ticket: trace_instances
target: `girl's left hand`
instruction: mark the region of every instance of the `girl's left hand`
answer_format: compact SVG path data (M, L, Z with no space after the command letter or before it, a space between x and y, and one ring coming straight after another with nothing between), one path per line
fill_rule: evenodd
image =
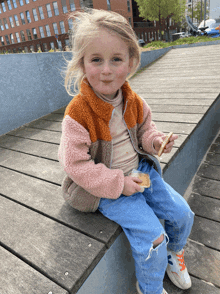
M178 135L173 134L170 139L167 145L166 145L164 150L163 153L170 153L174 144L174 142L178 137ZM153 142L154 148L157 152L158 153L160 149L161 145L165 139L166 137L165 135L163 138L159 137L156 137Z

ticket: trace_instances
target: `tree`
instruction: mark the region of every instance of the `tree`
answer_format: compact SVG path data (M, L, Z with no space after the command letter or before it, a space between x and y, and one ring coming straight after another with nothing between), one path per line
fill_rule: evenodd
M159 21L159 35L161 39L162 18L163 19L167 19L167 29L169 26L169 18L171 17L177 22L181 21L183 14L185 10L185 6L186 0L134 0L137 2L140 14L140 17L142 17L146 20L155 21L153 20Z

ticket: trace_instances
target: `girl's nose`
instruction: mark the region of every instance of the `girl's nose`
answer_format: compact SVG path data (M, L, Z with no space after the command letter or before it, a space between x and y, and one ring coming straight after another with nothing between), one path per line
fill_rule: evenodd
M106 74L111 73L111 68L109 63L108 62L104 62L102 70L102 73Z

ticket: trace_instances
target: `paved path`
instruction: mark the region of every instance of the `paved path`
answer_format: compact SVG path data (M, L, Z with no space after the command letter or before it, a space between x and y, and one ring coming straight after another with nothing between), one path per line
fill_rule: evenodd
M83 214L72 209L66 204L60 195L60 187L64 173L57 159L57 153L61 132L61 124L64 108L0 137L0 221L1 225L0 242L0 258L3 262L0 268L0 294L6 294L55 293L59 294L76 293L107 250L121 232L121 228L108 220L98 213L92 214ZM200 123L207 111L220 93L219 74L220 62L220 45L172 50L159 60L131 80L131 85L151 106L153 113L153 118L159 129L167 133L171 130L177 133L179 137L171 154L162 156L161 160L162 168L166 170L196 126ZM196 213L195 225L186 249L186 259L190 273L193 279L193 286L190 291L184 292L171 285L169 281L165 278L165 286L170 293L215 294L220 293L219 219L220 215L219 207L219 137L207 156L206 161L196 179L195 189L188 200ZM205 284L202 280L213 283L218 288Z

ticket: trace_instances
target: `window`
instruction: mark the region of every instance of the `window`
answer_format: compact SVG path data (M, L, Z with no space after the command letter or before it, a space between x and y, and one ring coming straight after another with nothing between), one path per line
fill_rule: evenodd
M28 47L26 46L25 45L24 50L27 54L28 52Z
M29 23L31 23L31 20L29 11L27 11L29 10L25 11L28 24Z
M111 10L111 7L110 0L107 0L107 4L108 10Z
M44 52L48 52L47 45L46 43L43 43L43 48Z
M130 0L127 0L128 13L129 11L130 13Z
M53 23L54 34L59 34L58 31L57 23Z
M32 34L34 39L35 39L39 38L37 37L37 33L36 28L32 28Z
M1 45L4 46L5 45L3 36L0 37L1 43Z
M0 15L2 13L1 6L0 8Z
M38 18L36 9L35 8L33 9L32 10L35 22L36 21L38 21Z
M4 2L1 3L3 11L4 12L6 12L6 7Z
M71 11L75 11L75 5L74 0L70 0L70 9Z
M35 52L33 44L32 46L31 44L30 49L31 53L34 52Z
M62 50L62 42L61 41L57 41L58 45L58 49Z
M14 8L17 8L18 7L17 4L16 0L12 0Z
M73 28L73 20L72 19L68 19L68 25L70 30L74 29Z
M7 45L10 45L9 39L7 34L6 36L5 34L5 37Z
M20 6L23 6L24 5L23 0L19 0Z
M9 0L7 0L8 9L11 10L12 10L11 1Z
M14 39L13 34L10 34L11 45L12 44L16 43L14 41Z
M0 20L0 27L3 32L4 28L1 18Z
M31 33L29 29L27 29L26 32L27 32L28 40L32 40L32 38Z
M45 25L47 36L51 36L49 25Z
M132 26L131 17L129 17L129 22L130 26Z
M53 2L54 14L55 16L59 15L58 5L57 2Z
M25 0L25 3L28 4L29 4L29 0Z
M21 21L24 26L25 23L24 12L23 14L21 11L20 15Z
M14 26L13 18L11 17L9 17L9 21L10 21L11 28L15 27Z
M50 47L53 51L55 48L54 42L50 42Z
M25 37L23 29L22 31L20 31L22 41L25 41Z
M19 23L17 15L14 15L15 22L16 26L19 26Z
M22 42L20 41L20 37L18 32L15 33L17 39L17 43L18 43Z
M60 21L60 24L61 34L64 34L65 32L65 30L64 21Z
M81 8L85 8L83 7L89 8L93 8L93 0L80 0L80 4Z
M38 7L40 15L40 18L43 19L44 19L44 16L42 7Z
M49 19L51 16L52 18L52 13L51 9L50 4L47 4L46 7Z
M6 29L9 29L9 26L8 26L6 18L3 18L3 21Z
M44 38L45 37L43 27L41 27L43 26L39 27L39 31L40 31L41 38Z

